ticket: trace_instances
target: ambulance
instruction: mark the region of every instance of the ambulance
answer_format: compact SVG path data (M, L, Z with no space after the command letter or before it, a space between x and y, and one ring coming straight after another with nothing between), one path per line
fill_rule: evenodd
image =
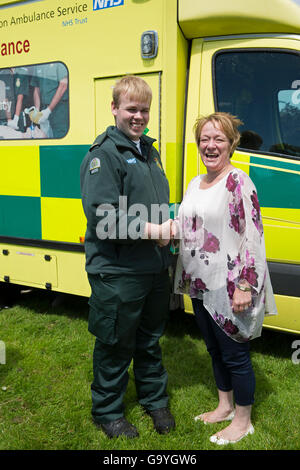
M114 122L110 110L112 87L117 79L126 74L137 74L149 83L153 91L153 99L147 132L155 138L170 185L170 207L176 212L189 181L204 170L194 140L192 129L196 118L218 110L232 113L243 121L241 142L232 158L233 165L248 173L256 186L262 211L268 262L279 315L265 320L264 327L300 334L300 8L298 0L226 0L25 0L0 0L0 285L14 284L88 297L90 292L85 270L84 239L86 224L80 197L79 170L82 159L97 135ZM186 312L192 310L189 300L184 298Z

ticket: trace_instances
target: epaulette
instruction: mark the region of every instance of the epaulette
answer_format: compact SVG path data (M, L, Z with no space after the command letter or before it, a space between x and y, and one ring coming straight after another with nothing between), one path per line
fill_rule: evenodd
M94 143L89 149L89 152L93 151L95 148L100 146L102 144L98 143Z
M96 139L92 145L89 150L90 152L94 150L96 148L101 146L101 145L107 137L107 133L106 132L102 133L104 134L98 135Z

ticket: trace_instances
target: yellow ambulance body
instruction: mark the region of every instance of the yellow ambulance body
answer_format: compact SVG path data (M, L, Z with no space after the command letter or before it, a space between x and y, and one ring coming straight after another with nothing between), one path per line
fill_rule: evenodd
M112 87L117 78L125 74L138 74L148 81L153 91L149 135L156 138L170 185L170 205L179 205L188 183L194 176L204 171L194 142L192 127L197 117L217 110L230 112L240 117L244 123L241 145L232 157L233 164L248 173L257 187L262 209L268 259L279 315L265 322L265 326L300 334L300 128L297 119L300 108L300 8L295 0L254 0L250 2L211 0L207 2L200 0L48 0L31 1L0 0L0 281L85 296L90 293L86 275L83 242L86 223L81 204L79 181L80 163L95 137L114 121L110 111ZM37 127L32 121L38 112L49 105L44 89L50 79L53 100L56 95L59 102L43 125ZM27 85L17 129L10 127L15 116L8 113L17 110L17 96L24 81ZM185 299L186 310L190 311L189 299ZM13 97L7 99L9 86Z

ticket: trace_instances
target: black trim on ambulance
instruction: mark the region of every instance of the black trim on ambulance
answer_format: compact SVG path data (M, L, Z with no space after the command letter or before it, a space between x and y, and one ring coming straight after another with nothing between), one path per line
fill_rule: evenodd
M43 240L29 239L14 237L10 237L0 236L0 243L5 243L13 245L24 246L28 246L32 247L41 248L56 249L62 251L84 252L84 245L80 243L58 242L60 241Z
M300 297L300 265L284 263L268 262L268 265L274 294L281 295L296 297Z

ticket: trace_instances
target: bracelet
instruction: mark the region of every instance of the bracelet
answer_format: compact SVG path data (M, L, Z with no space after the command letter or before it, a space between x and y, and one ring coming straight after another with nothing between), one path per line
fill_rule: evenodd
M237 288L242 291L245 292L251 292L251 287L248 287L244 285L242 285L238 283L237 284Z

